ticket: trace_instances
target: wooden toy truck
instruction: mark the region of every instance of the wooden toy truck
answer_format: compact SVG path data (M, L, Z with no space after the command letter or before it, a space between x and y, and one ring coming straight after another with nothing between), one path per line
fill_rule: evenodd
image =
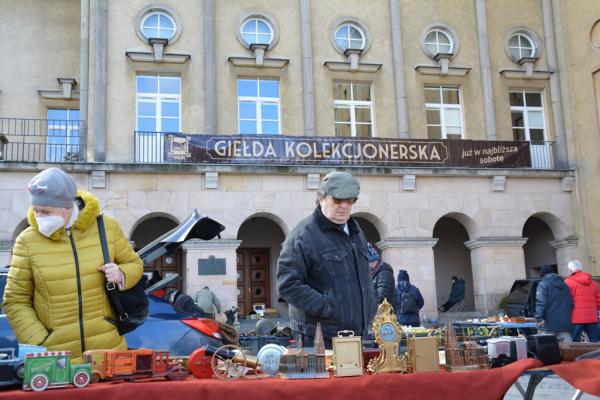
M67 386L71 383L78 388L84 387L89 384L91 377L91 364L71 365L71 353L68 351L59 351L57 352L29 353L25 357L25 368L23 380L23 389L37 391L42 391L50 387L63 387Z
M184 379L188 375L188 371L183 371L179 363L169 361L169 351L158 351L147 349L139 349L135 350L89 350L84 353L84 360L92 365L92 381L120 379L129 380L133 380L137 378L154 377L164 377L175 380Z

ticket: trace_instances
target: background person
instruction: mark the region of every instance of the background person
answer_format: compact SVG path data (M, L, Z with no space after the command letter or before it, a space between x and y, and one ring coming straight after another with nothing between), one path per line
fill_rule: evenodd
M452 284L450 294L448 300L442 305L438 306L438 310L444 312L449 311L452 307L461 302L465 300L465 281L462 279L452 275Z
M280 297L288 302L290 320L295 336L300 336L305 346L312 346L317 322L321 323L324 338L327 347L331 348L331 338L337 335L337 331L352 330L358 336L366 334L376 310L377 302L369 271L367 242L364 233L356 221L351 217L352 207L357 200L360 189L358 180L350 174L343 172L331 172L324 177L317 193L317 207L311 215L303 220L293 229L284 242L277 266L277 289Z
M201 308L196 305L192 297L181 291L176 289L167 289L165 296L165 300L172 304L175 311L182 313L187 314L196 318L210 318L210 316L204 312Z
M410 283L409 275L407 271L401 269L398 274L396 291L397 313L399 323L403 325L412 326L420 326L419 310L424 306L424 300L419 289Z
M571 274L565 281L565 282L570 289L574 304L571 320L573 324L573 331L572 335L574 341L580 341L582 332L586 332L590 342L598 342L600 334L598 326L598 309L600 306L600 294L596 283L592 279L589 273L582 271L582 263L576 259L568 262L568 268Z
M129 289L137 283L142 275L142 261L134 251L115 219L104 216L107 243L112 263L104 264L96 218L100 213L100 206L96 197L85 191L77 191L75 183L69 175L55 167L41 172L31 180L28 187L31 206L28 213L29 226L16 238L4 298L3 306L10 324L19 342L44 346L51 350L69 350L76 361L80 361L83 351L93 349L126 349L125 337L120 336L115 325L106 320L116 318L105 291L106 280L117 283L120 289Z
M368 243L370 273L373 283L377 299L377 303L381 304L385 298L392 306L395 311L396 307L395 290L394 273L392 268L388 263L383 262L377 250L374 246Z
M548 265L544 265L540 271L542 279L537 286L536 297L535 317L538 323L538 330L542 333L554 334L561 340L571 342L572 338L571 334L573 327L571 323L571 317L574 305L570 290L564 281L558 274L554 273L554 269Z
M210 290L208 286L206 286L198 291L195 296L195 302L198 307L203 310L204 313L208 315L208 319L209 318L215 319L215 309L218 316L221 312L221 305L219 300L215 294Z

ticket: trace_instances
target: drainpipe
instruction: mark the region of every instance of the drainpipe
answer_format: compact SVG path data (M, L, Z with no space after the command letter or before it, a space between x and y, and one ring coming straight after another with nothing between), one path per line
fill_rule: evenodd
M485 127L488 140L497 140L495 114L493 100L493 92L489 52L489 47L487 31L486 10L486 4L485 0L476 0L475 4L476 10L476 15L478 38L482 86L484 106Z
M216 76L215 37L215 5L214 0L205 0L204 3L204 63L205 99L205 133L211 135L216 134Z
M80 45L80 75L79 80L80 102L80 119L83 120L84 125L83 130L85 133L87 142L88 136L88 104L89 70L89 24L90 0L81 0L80 6L81 10Z
M94 162L104 162L106 158L106 77L106 69L107 65L106 58L107 48L106 50L107 38L107 0L97 0L96 9L95 40L96 53L95 62L95 85L94 118Z
M312 55L311 36L310 13L310 0L300 0L301 35L303 78L304 121L304 136L315 136L314 106L314 94L313 75L312 64L313 60Z
M410 138L408 122L407 99L404 72L404 64L402 47L401 20L400 8L398 0L390 0L390 19L391 25L393 62L396 104L396 112L399 138Z

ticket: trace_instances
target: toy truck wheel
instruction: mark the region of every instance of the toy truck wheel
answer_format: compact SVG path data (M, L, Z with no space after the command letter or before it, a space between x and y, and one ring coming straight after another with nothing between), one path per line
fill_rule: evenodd
M86 371L78 371L73 378L73 383L77 388L81 388L86 386L89 384L90 380L90 376L88 372Z
M93 373L92 378L92 383L97 383L99 382L101 378L100 374L96 373Z
M20 364L17 368L16 373L17 378L21 380L23 380L24 376L24 371L25 369L24 364Z
M30 382L30 386L33 391L43 391L48 387L49 381L47 377L43 374L38 374L33 376Z

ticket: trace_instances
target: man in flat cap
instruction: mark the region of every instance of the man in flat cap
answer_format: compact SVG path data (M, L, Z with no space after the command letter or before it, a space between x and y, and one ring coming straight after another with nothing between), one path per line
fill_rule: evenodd
M312 214L300 222L286 238L278 261L277 274L277 288L280 297L289 303L289 312L292 328L297 336L301 337L304 346L312 346L317 322L320 322L327 347L331 348L331 338L337 335L337 331L352 330L358 336L365 335L376 311L377 301L370 275L367 242L364 234L358 224L351 216L353 204L357 201L360 188L358 180L347 172L331 172L324 177L317 193L316 208Z

